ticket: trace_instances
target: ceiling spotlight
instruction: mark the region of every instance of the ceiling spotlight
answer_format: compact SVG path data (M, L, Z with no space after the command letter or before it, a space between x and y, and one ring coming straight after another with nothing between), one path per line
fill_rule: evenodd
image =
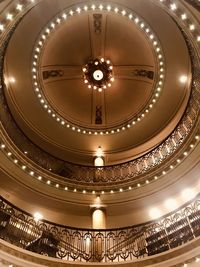
M152 219L156 219L160 217L161 217L161 211L157 208L152 208L151 210L150 208L149 214Z
M43 215L41 213L37 212L35 214L34 212L34 217L35 221L38 221L42 219L43 217Z
M186 75L182 75L181 77L180 75L179 81L182 83L186 83L187 79L187 76Z
M13 77L9 77L8 81L11 83L15 83L16 81L17 80Z

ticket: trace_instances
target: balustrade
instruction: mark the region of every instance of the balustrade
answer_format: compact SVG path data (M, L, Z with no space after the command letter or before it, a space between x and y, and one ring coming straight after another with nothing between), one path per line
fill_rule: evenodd
M195 200L174 212L155 221L148 222L141 225L137 225L129 227L117 229L104 229L100 230L90 229L81 229L55 224L44 220L36 221L31 215L20 210L9 203L2 198L0 200L0 238L17 246L33 252L69 261L92 262L115 262L128 261L161 253L184 244L195 238L200 236L200 195L198 195Z

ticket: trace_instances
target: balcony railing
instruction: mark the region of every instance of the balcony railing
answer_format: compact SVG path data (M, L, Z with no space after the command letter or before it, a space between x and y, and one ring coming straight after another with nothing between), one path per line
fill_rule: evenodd
M55 224L44 220L36 221L33 216L15 207L2 198L0 198L0 237L6 241L17 246L30 251L52 257L62 259L67 261L88 262L113 262L130 261L139 258L154 255L182 245L199 236L200 236L200 193L195 200L175 211L155 221L148 222L141 225L137 225L125 228L100 230L88 229L79 229Z

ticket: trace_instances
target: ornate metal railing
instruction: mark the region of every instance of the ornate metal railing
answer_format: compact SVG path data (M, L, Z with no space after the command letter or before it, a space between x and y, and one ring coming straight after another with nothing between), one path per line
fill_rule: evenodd
M160 253L182 245L199 236L200 236L200 194L193 201L176 211L158 220L138 225L125 228L101 230L85 229L80 229L59 225L46 221L37 221L29 214L22 211L6 201L0 197L0 238L17 246L30 251L56 258L62 259L67 261L96 262L114 262L127 261Z

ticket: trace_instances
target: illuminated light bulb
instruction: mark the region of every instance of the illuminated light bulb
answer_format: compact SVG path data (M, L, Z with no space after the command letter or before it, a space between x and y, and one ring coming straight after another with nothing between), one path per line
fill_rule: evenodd
M32 171L30 171L30 175L33 176L34 174L34 172Z
M42 177L40 176L38 176L38 180L42 180Z
M111 83L108 83L108 87L111 87Z
M98 65L99 64L98 61L94 61L96 62L93 64Z
M187 79L187 76L186 75L182 75L181 77L180 75L179 81L182 83L186 83Z
M129 19L132 19L133 17L133 15L131 14L129 14Z
M56 188L59 188L59 184L56 184Z
M4 149L5 148L5 144L1 144L1 148Z
M99 146L96 151L96 156L98 157L102 157L104 154L102 149L101 146Z
M22 169L25 170L26 168L25 164L24 166L23 164Z
M9 13L8 12L7 17L6 15L7 20L12 20L13 19L13 15Z
M104 58L101 58L101 62L104 62Z
M185 188L187 189L183 190L181 194L184 199L188 201L192 199L196 196L196 194L194 190L190 188Z
M68 189L68 187L63 188L67 191Z
M108 87L105 85L102 87L105 89Z
M74 12L72 10L68 13L72 16L73 16Z
M76 11L80 14L81 10L79 7L78 7Z
M135 20L134 20L136 24L139 22L139 18L135 18Z
M107 10L110 11L111 10L111 6L107 6Z
M123 189L121 187L119 191L122 192L123 192Z
M92 191L92 194L95 194L95 191Z
M92 10L95 10L96 6L94 5L91 6Z
M197 36L197 41L200 42L200 36Z
M97 88L97 86L93 86L93 89L96 90Z
M109 192L112 194L115 192L112 190Z
M84 6L84 10L87 11L88 10L88 6Z
M115 82L113 81L115 80L113 76L110 80L111 82Z
M43 217L43 215L41 213L37 212L35 213L34 214L34 220L37 221L41 220Z
M50 179L49 181L48 179L47 184L50 185L51 183Z
M169 198L171 199L167 199L164 203L165 207L170 210L175 210L177 207L177 203L175 199Z
M128 189L131 190L132 188L130 185Z
M92 86L90 85L88 85L89 90Z
M109 66L109 69L112 70L113 68L113 66Z
M19 4L18 4L16 8L17 10L21 11L23 6Z
M74 192L77 192L77 189L74 189Z
M110 60L107 60L106 63L109 64L110 64Z
M83 192L84 195L86 192L86 190L81 191Z
M15 83L16 81L17 80L13 77L9 77L9 79L8 79L10 83Z
M98 91L101 92L102 92L102 88L99 88Z
M65 14L62 14L63 19L66 19L67 17L68 16L64 13Z
M185 13L181 15L182 20L183 20L187 19L187 15Z
M191 24L189 28L190 28L191 32L192 31L195 29L195 25L193 24Z
M4 29L4 25L2 24L0 24L0 30L3 31Z
M103 5L100 5L99 8L101 11L103 9Z
M120 9L116 8L114 9L115 13L118 13L120 11L118 10Z
M161 217L161 211L157 208L152 208L151 210L150 208L149 214L152 219L156 219L160 217Z
M126 15L126 11L124 9L122 12L123 17L124 16Z
M9 152L6 154L10 157L12 154L13 153Z
M88 80L84 80L84 83L87 84L88 82Z
M137 186L138 187L142 186L138 183Z
M173 10L173 11L177 9L177 7L175 3L174 3L170 5L171 10Z

